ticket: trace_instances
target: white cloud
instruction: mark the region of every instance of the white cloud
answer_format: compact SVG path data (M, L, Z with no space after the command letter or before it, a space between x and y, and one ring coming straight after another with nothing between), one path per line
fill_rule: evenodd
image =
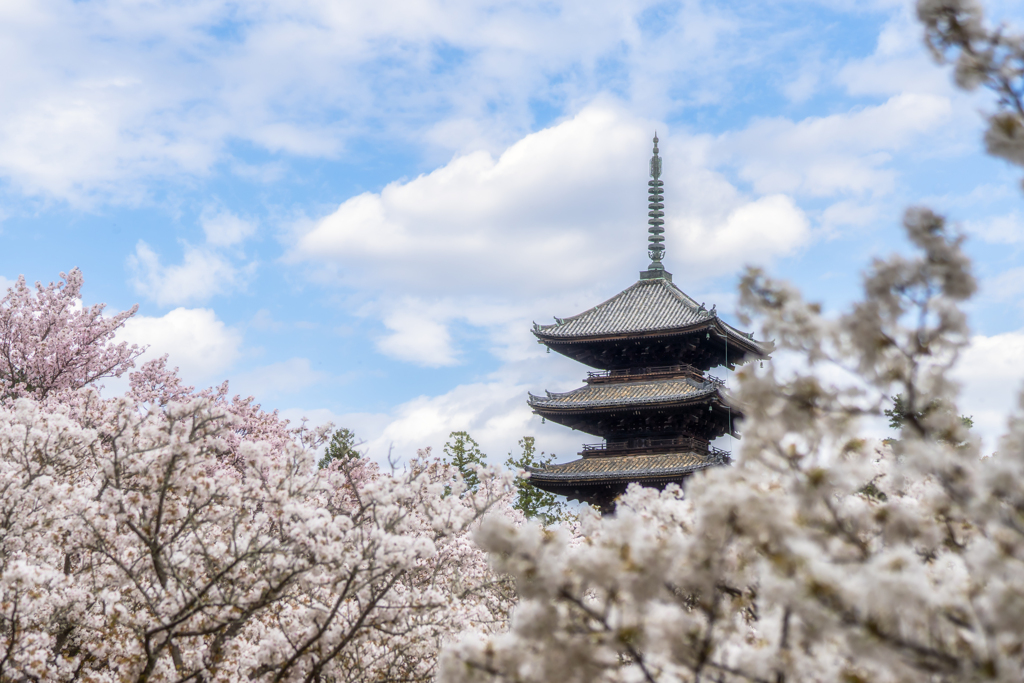
M380 319L389 331L377 344L387 355L425 365L444 366L459 360L448 326L454 319L489 328L537 315L537 302L561 309L559 302L583 305L587 297L610 296L608 275L626 287L646 265L646 169L654 124L633 118L609 103L594 103L572 119L521 139L496 158L483 151L457 157L441 168L411 180L391 183L379 193L364 193L343 203L335 213L302 227L296 235L288 259L312 264L326 281L341 282L374 301L361 310ZM720 175L702 167L705 140L662 133L662 150L666 160L667 266L683 274L678 282L685 287L696 278L730 273L745 262L765 263L796 250L811 238L806 217L790 199L781 195L746 197Z
M966 221L965 226L968 232L979 237L983 241L996 244L1015 244L1024 242L1024 220L1016 210L1003 215L991 216L983 219Z
M0 299L6 294L7 290L14 286L16 280L12 280L8 279L3 276L0 276Z
M241 270L235 267L226 257L214 250L184 244L184 258L182 264L166 266L161 263L160 258L145 241L139 240L134 255L128 256L128 264L133 274L132 284L136 292L153 300L160 305L175 305L206 300L215 295L229 292L243 287L247 276L252 271L253 265Z
M415 307L415 302L406 301L398 308L384 315L383 322L389 331L388 335L378 340L377 345L380 351L394 358L432 367L455 365L457 361L456 352L452 345L452 340L446 324L448 315L440 320L428 310Z
M947 71L937 67L923 48L921 25L913 15L913 9L910 3L903 3L885 24L879 35L875 51L865 58L851 60L839 72L836 79L853 96L892 96L907 92L928 93L939 95L947 95L953 91Z
M836 83L854 98L903 97L910 95L923 96L948 101L948 110L928 128L927 147L919 147L916 151L918 155L934 158L962 157L978 153L978 144L984 120L977 112L991 109L992 99L983 88L971 93L960 90L954 85L950 68L936 64L924 47L922 28L915 15L913 3L903 1L890 16L879 34L875 51L868 56L848 61L836 76ZM907 141L914 140L914 130L909 130Z
M560 462L573 459L581 444L600 440L594 437L553 424L541 424L526 404L527 392L542 393L543 389L565 391L579 386L584 368L555 354L507 365L504 370L481 382L461 385L435 396L422 396L402 404L389 413L355 413L344 415L299 411L290 413L322 418L311 421L318 424L330 418L336 425L349 427L365 440L369 456L384 464L389 453L398 460L410 458L418 448L429 446L439 453L451 431L466 430L478 441L493 463L500 463L523 435L535 435L538 440L538 448L558 453ZM1016 397L1024 380L1024 332L974 337L954 374L964 385L960 403L961 413L973 415L976 431L984 440L985 448L990 452L996 448L998 438L1005 430L1007 416L1016 405ZM836 367L833 379L839 383L857 382L856 378ZM781 371L798 360L790 354L784 354L774 362L782 364ZM873 424L883 436L888 431L883 423ZM737 447L736 443L722 443L721 448Z
M887 193L894 186L895 173L887 167L892 152L908 146L915 137L933 130L950 117L951 103L947 98L929 94L905 93L892 97L880 105L823 117L810 117L797 122L778 117L759 119L742 131L726 133L712 146L714 151L737 166L740 177L751 183L758 193L793 193L827 197L843 193Z
M786 255L807 243L809 236L809 222L803 213L788 196L773 194L737 207L717 224L708 224L698 219L684 221L681 231L683 255L691 256L686 273L690 275L708 270L707 261L713 261L717 268L731 267L736 268L746 263L762 263L774 256Z
M285 408L281 414L296 423L305 416L313 426L332 421L336 427L350 428L364 444L364 452L386 466L389 454L399 463L408 460L419 448L430 447L438 455L452 431L468 431L479 443L494 465L502 463L519 439L526 435L536 436L538 450L557 453L561 461L574 459L582 443L593 443L597 438L553 423L542 424L527 405L528 392L542 395L544 390L565 391L581 386L587 368L558 354L537 354L528 359L506 361L501 369L477 381L448 388L437 395L421 395L381 412L342 412L321 408Z
M431 288L440 293L499 291L573 286L592 277L592 268L613 265L626 259L622 249L633 235L637 254L643 254L643 228L631 231L623 227L643 220L644 186L636 180L645 168L653 125L630 120L622 111L611 106L594 105L563 124L529 135L507 149L497 160L483 150L455 158L447 165L410 181L391 183L379 193L364 193L343 203L336 212L312 224L297 240L291 259L344 266L339 273L348 284L373 281L378 287L402 290Z
M946 211L955 210L959 213L980 208L988 208L996 205L1005 204L1006 200L1018 201L1020 190L1015 183L998 185L990 183L982 183L975 186L968 191L925 196L920 200L927 205L935 205Z
M983 439L985 449L990 453L998 448L998 439L1005 431L1009 414L1016 409L1018 396L1024 386L1024 331L1016 331L989 336L978 335L972 338L969 348L964 352L954 375L964 384L959 406L961 413L972 416L975 423L975 430Z
M172 367L179 367L183 378L188 382L200 384L220 381L240 356L242 335L217 318L214 310L177 308L160 317L152 317L137 315L128 320L118 335L118 339L149 347L144 360L158 357L166 353L169 357L168 364Z
M255 368L235 376L232 380L232 386L243 394L257 396L262 400L292 394L320 383L326 378L326 373L314 370L308 358L292 358L285 361Z
M367 440L365 448L369 456L384 464L389 454L394 458L406 460L420 448L429 447L438 455L452 431L467 431L481 446L492 464L502 464L510 451L523 436L532 435L537 437L538 450L558 453L562 461L573 459L581 444L596 441L594 437L553 424L542 425L526 403L528 389L538 393L541 388L528 385L507 377L500 377L489 381L458 386L439 396L422 396L400 405L389 415L342 417L343 422ZM360 429L369 429L371 433L361 433Z
M226 209L207 209L199 217L207 242L199 248L183 242L184 255L182 264L166 266L162 264L159 256L143 239L138 242L134 253L126 260L133 275L132 284L136 291L162 305L176 305L205 301L215 295L228 293L244 288L257 266L255 260L240 266L235 263L245 258L238 246L255 233L256 227L254 223L244 220Z
M0 37L5 67L0 77L0 173L24 191L88 204L98 194L120 201L140 201L153 178L210 174L230 153L231 142L292 156L337 157L351 138L368 133L441 146L445 157L467 143L463 122L472 121L485 147L500 146L533 126L532 100L558 103L589 98L604 89L600 77L611 55L626 71L639 106L651 112L671 106L664 90L704 82L686 91L721 96L728 88L718 75L740 59L716 47L742 25L727 10L691 2L665 18L663 30L653 33L637 25L650 0L568 0L553 8L548 2L451 3L429 0L395 10L393 3L297 3L281 0L257 3L204 2L88 3L57 0L46 3L3 3L0 7ZM253 168L229 163L244 175ZM761 39L761 31L751 31L750 41Z
M199 220L205 233L207 243L214 246L227 247L236 245L244 241L255 233L256 227L254 223L242 219L229 211L223 209L216 211L205 211Z

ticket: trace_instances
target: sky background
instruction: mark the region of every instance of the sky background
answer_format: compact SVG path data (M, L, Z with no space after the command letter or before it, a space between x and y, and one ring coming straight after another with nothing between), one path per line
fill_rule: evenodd
M526 406L527 393L578 387L587 369L535 344L530 324L577 314L631 285L646 265L646 183L651 136L657 129L664 161L667 265L679 287L732 321L737 279L745 264L763 265L836 314L859 296L860 274L873 257L909 250L899 225L905 206L923 203L947 214L966 234L982 290L969 307L974 339L958 371L965 384L962 406L992 449L1024 376L1024 209L1019 171L981 151L982 114L994 108L989 95L959 92L926 52L910 3L879 0L765 2L520 1L138 0L3 0L0 11L0 286L18 277L49 282L76 265L85 275L84 303L105 302L112 312L141 305L121 336L169 357L189 382L205 387L229 379L233 389L287 415L353 428L372 458L407 457L420 447L440 448L452 430L468 430L498 462L527 434L566 461L591 437L539 421ZM1021 3L986 2L991 19L1020 25Z

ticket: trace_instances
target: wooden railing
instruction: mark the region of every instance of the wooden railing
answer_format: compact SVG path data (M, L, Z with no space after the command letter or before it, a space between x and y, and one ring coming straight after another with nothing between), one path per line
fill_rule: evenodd
M595 383L628 381L640 378L667 378L677 376L685 376L703 382L710 382L720 386L724 386L724 381L711 375L705 375L700 369L688 364L678 364L667 366L654 366L602 371L594 371L588 372L586 383Z
M680 437L665 439L639 438L595 444L584 444L579 455L586 457L593 457L652 453L660 451L664 452L685 451L708 454L727 461L730 456L729 452L710 446L706 440L690 437Z

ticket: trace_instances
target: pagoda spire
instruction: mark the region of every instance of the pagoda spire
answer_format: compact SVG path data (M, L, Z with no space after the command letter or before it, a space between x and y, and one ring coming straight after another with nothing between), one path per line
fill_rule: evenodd
M650 161L650 174L651 178L648 182L649 205L648 254L651 262L646 271L642 271L640 275L641 279L665 279L671 282L672 276L665 269L662 261L664 254L664 213L663 182L660 178L662 171L662 160L659 155L658 140L656 131L653 140L653 155Z

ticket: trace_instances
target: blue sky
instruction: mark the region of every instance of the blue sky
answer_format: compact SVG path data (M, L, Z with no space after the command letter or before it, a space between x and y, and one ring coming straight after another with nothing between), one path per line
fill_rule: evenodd
M575 314L626 288L646 265L646 169L653 130L660 135L666 185L667 265L684 291L728 314L743 264L762 264L835 312L858 295L859 273L873 257L907 248L898 226L904 206L925 203L945 213L965 231L983 289L970 308L974 339L962 362L963 406L992 445L1024 372L1024 204L1018 171L980 153L981 113L993 107L985 93L962 93L926 54L908 2L717 2L520 2L128 1L7 0L0 7L0 285L19 276L46 282L76 265L86 274L85 301L120 310L141 304L123 338L150 345L149 354L167 353L189 381L204 386L222 381L293 417L354 428L373 457L406 456L423 446L440 447L451 430L467 429L497 460L524 434L537 435L540 448L569 457L587 437L534 419L526 406L526 393L577 387L586 369L537 347L529 324ZM991 17L1019 24L1021 4L990 2Z

